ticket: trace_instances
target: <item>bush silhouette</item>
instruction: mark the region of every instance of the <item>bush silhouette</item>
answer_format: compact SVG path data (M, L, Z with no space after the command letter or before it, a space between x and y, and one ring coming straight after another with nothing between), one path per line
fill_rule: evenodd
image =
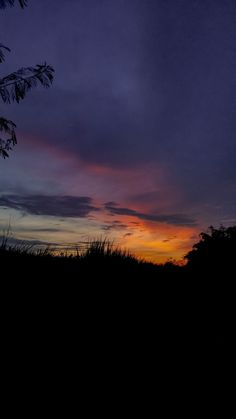
M215 272L225 270L231 270L235 267L236 245L236 226L228 227L221 226L218 230L212 226L209 228L207 233L201 233L200 236L201 237L200 241L193 246L193 249L184 257L187 261L187 266L196 270L202 269L203 268L209 270L209 269Z

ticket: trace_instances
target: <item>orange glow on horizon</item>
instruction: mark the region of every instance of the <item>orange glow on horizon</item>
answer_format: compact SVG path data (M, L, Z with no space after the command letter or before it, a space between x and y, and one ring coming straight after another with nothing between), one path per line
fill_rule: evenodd
M144 220L141 215L156 214L170 214L175 205L182 201L181 190L170 181L167 170L163 167L157 167L149 166L137 168L119 168L91 162L83 161L78 154L66 150L61 147L27 135L19 151L19 155L24 157L28 165L32 164L32 176L30 172L31 167L27 165L28 178L44 180L46 186L51 179L58 188L54 193L75 196L87 196L92 198L92 204L99 209L91 212L83 219L65 219L57 231L40 233L35 230L35 225L43 229L47 226L51 227L56 220L46 216L42 218L29 215L19 221L19 235L22 239L38 240L47 241L61 245L68 243L72 244L88 238L106 237L122 248L126 248L136 256L153 262L162 263L172 258L179 261L191 248L199 231L199 227L191 226L184 226ZM124 209L124 214L106 209L104 203L111 201L117 203L114 208ZM125 209L135 212L131 215L125 215ZM41 165L36 165L43 160L44 164L43 173ZM45 194L50 193L50 188L45 188ZM145 193L150 193L151 198L146 198ZM31 159L27 158L27 153L31 155ZM30 233L30 226L34 233ZM21 224L23 233L20 233Z
M125 237L121 243L121 245L127 248L136 255L141 258L157 263L163 263L171 259L178 261L181 261L186 253L190 250L193 244L196 240L195 238L198 232L197 228L187 227L179 227L162 224L154 225L152 231L149 224L149 229L144 229L141 235L134 231L132 235Z

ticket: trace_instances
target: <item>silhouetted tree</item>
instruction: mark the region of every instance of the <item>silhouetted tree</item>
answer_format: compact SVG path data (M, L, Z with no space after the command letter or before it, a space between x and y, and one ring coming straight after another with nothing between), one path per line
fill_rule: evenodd
M0 79L0 97L4 103L10 103L15 101L18 103L23 99L28 91L40 84L44 87L49 88L53 80L54 69L45 63L40 65L39 64L34 67L29 67L21 68L15 72ZM4 158L9 157L8 153L17 142L15 130L16 126L13 121L0 116L0 130L3 136L0 137L0 156ZM27 6L27 0L0 0L0 9L4 9L8 6L13 7L17 2L22 9ZM2 44L0 44L0 64L5 60L5 52L10 52L9 48Z
M218 229L211 226L207 233L201 233L200 236L201 237L200 241L193 246L193 248L185 257L188 263L188 266L197 269L210 269L217 273L217 270L225 270L231 269L236 266L235 262L236 254L236 226L226 228L222 226Z

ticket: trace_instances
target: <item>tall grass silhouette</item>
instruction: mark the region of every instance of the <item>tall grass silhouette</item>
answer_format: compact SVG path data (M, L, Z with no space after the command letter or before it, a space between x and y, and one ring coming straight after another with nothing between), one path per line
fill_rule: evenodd
M99 239L91 240L88 244L87 248L80 254L80 258L84 260L89 260L87 259L96 260L116 262L122 262L127 261L135 263L141 262L126 249L122 249L115 245L114 242L108 239L104 238L105 239Z

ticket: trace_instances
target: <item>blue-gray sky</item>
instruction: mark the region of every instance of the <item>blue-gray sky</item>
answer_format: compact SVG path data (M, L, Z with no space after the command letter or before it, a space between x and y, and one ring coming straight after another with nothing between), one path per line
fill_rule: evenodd
M1 106L1 114L17 122L19 143L8 160L0 162L0 223L3 228L10 216L16 233L21 238L72 242L87 235L108 234L145 256L160 260L173 256L181 257L196 238L196 234L211 224L235 224L236 217L236 2L231 0L51 0L29 0L27 9L14 8L0 11L1 42L12 48L0 70L2 76L18 68L46 61L55 68L55 82L50 90L36 89L29 94L20 105Z

